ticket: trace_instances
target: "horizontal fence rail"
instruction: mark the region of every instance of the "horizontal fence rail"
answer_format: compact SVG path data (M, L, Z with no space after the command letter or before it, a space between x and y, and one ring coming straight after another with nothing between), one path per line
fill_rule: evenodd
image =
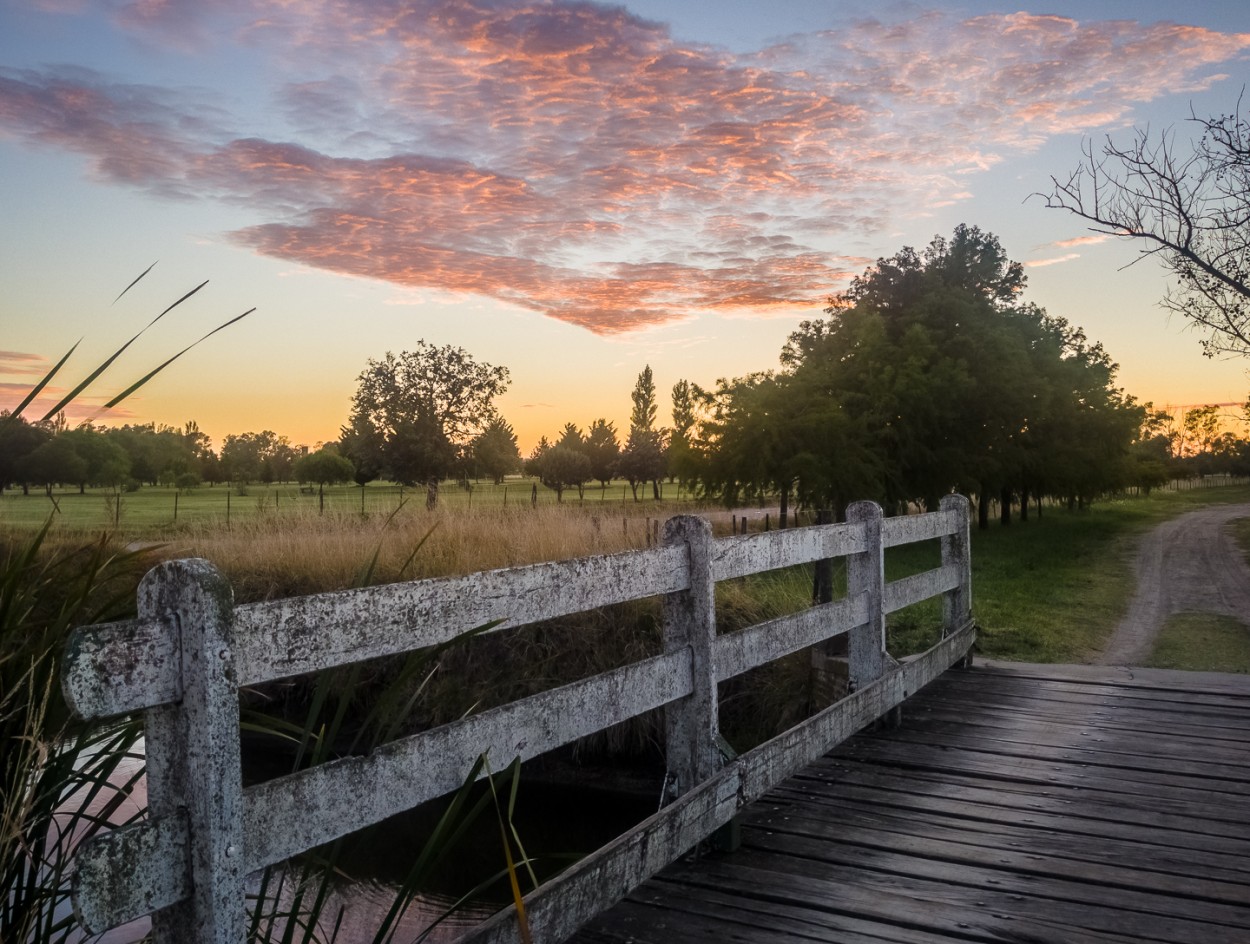
M686 515L667 521L663 547L234 607L228 583L205 561L172 561L151 571L140 586L138 619L77 629L67 647L63 685L70 706L88 720L143 710L148 754L148 819L91 840L78 853L75 900L80 922L94 932L152 913L156 942L241 942L244 938L244 876L457 789L476 759L486 752L496 767L539 755L655 709L664 709L671 801L655 816L530 895L529 918L537 941L557 941L732 818L741 806L873 720L882 717L943 670L966 657L973 640L967 500L950 495L937 513L884 519L878 506L863 501L848 508L848 522L715 540L706 521ZM664 600L664 653L385 744L366 755L343 758L243 789L239 761L238 688L442 644L472 630L493 632L656 595ZM850 694L792 730L726 764L719 751L717 683L806 648L818 652L843 635ZM723 636L715 633L716 582L834 558L847 559L847 596ZM939 594L943 601L943 640L923 656L896 667L885 651L884 616ZM935 539L941 543L941 566L888 584L884 579L885 548ZM476 940L519 940L515 912L509 909L473 933Z

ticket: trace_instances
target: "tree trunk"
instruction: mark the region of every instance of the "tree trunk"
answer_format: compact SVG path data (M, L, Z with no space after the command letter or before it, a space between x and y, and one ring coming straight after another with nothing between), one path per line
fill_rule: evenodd
M780 493L779 516L779 529L783 530L787 529L790 488L790 484L788 482L782 485Z
M1009 487L1003 487L1000 491L1000 524L1005 527L1011 524L1012 493Z
M1019 521L1026 522L1029 520L1029 491L1027 485L1021 488Z
M426 506L427 510L432 510L437 506L438 498L439 484L438 480L428 481L426 487L427 494L426 497Z
M978 528L981 530L988 530L989 510L988 489L982 485L978 497Z

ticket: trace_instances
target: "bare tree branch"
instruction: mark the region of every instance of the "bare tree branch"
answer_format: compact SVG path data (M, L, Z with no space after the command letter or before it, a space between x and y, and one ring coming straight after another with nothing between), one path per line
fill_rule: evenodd
M1083 145L1083 161L1066 178L1052 177L1052 191L1040 195L1048 208L1065 209L1091 224L1090 231L1142 242L1140 258L1157 255L1177 279L1161 304L1211 333L1202 343L1206 355L1231 354L1250 357L1250 114L1239 97L1234 113L1203 118L1193 114L1190 119L1201 135L1187 145L1180 145L1172 128L1155 135L1150 128L1138 129L1131 143L1119 146L1109 136L1101 148L1088 141Z

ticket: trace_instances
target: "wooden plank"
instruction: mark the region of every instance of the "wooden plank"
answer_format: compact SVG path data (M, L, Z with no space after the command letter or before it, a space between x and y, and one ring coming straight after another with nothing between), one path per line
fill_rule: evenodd
M1075 862L1057 863L1031 853L1017 854L1009 849L1000 850L997 864L980 862L963 850L947 845L940 856L935 843L923 840L909 842L901 836L877 849L839 840L823 841L817 836L756 830L744 835L743 851L790 857L809 865L815 863L841 869L870 868L905 881L940 879L949 894L975 896L987 891L1043 899L1070 907L1077 906L1090 915L1105 911L1142 915L1136 930L1146 936L1161 929L1151 923L1171 924L1180 940L1191 940L1194 931L1203 927L1250 930L1250 909L1243 888L1234 905L1215 897L1229 891L1222 883L1207 883L1213 890L1211 897L1195 901L1182 892L1168 893L1162 882L1140 890L1118 883L1115 868L1079 868ZM1105 919L1091 926L1108 931L1126 931L1126 925ZM1032 855L1029 869L1021 868Z
M861 785L884 794L881 802L927 810L952 810L941 801L946 796L966 797L975 809L964 809L959 815L1007 823L1033 819L1051 829L1069 821L1072 828L1132 839L1166 833L1162 841L1179 848L1208 849L1236 856L1250 856L1250 837L1230 836L1223 821L1196 815L1193 802L1150 797L1148 807L1143 799L1105 790L1056 790L1050 781L1032 782L970 771L907 769L905 778L899 776L898 771L875 763L856 763L841 755L817 761L786 786L786 790L800 790L802 781Z
M1148 921L1118 912L1092 923L1085 909L1048 899L1038 900L993 888L969 889L949 886L940 881L900 876L882 871L846 867L742 849L731 858L708 858L695 865L680 863L664 875L665 880L739 897L768 897L801 904L820 902L835 913L914 928L932 928L934 942L955 940L1086 942L1126 944L1159 938L1138 933L1149 926ZM1224 938L1219 944L1235 944L1232 938Z
M1116 737L1150 738L1161 736L1176 742L1187 741L1206 750L1219 750L1223 756L1239 756L1250 753L1250 733L1233 718L1226 724L1215 724L1205 719L1200 722L1179 713L1110 711L1098 706L1081 706L1085 726L1105 739ZM1020 725L1030 721L1054 724L1072 717L1072 704L1062 700L1021 698L1013 699L1005 694L959 691L952 690L926 700L916 709L934 717L992 719L995 723Z
M1250 744L1227 741L1213 744L1214 739L1203 737L1199 726L1188 726L1185 733L1172 734L1152 729L1148 741L1142 738L1142 730L1123 727L1116 728L1104 722L1094 723L1083 717L1075 731L1060 730L1059 726L1067 716L1062 714L1030 714L1027 719L983 711L971 711L948 705L936 706L930 701L915 709L916 723L912 730L937 736L953 730L999 740L1007 744L1024 743L1061 747L1071 744L1074 734L1083 749L1102 757L1153 759L1163 756L1187 764L1209 764L1217 749L1220 763L1215 769L1241 771L1240 775L1250 779Z
M789 529L761 534L737 536L719 539L715 543L712 560L713 579L718 581L736 578L755 573L803 564L826 558L834 558L862 552L865 548L861 527L849 524L838 524Z
M73 891L75 914L83 927L103 929L112 928L189 898L192 893L190 870L189 822L185 809L161 816L151 816L146 820L111 831L76 850Z
M249 870L255 870L364 827L458 788L476 757L485 752L493 769L501 769L515 758L528 759L690 694L690 650L682 650L656 657L495 708L444 726L383 745L366 756L342 759L248 788L245 814Z
M883 544L886 548L940 538L957 532L964 522L955 512L939 511L919 515L887 517L883 519Z
M1120 866L1126 863L1157 874L1250 885L1250 844L1243 842L1237 852L1215 851L1198 836L1190 847L1174 845L1172 833L1094 819L1012 810L981 798L994 795L988 790L966 798L904 793L843 783L835 785L816 784L794 778L774 790L742 819L743 828L766 827L779 815L793 824L812 818L838 827L865 824L918 837L941 838L992 848L1026 849L1048 856Z
M1061 775L1055 780L1077 786L1108 779L1185 790L1203 790L1212 796L1208 801L1241 802L1250 795L1250 786L1244 767L1214 762L1189 762L1148 752L1125 754L1099 749L1100 745L1085 747L1064 747L1044 742L1043 736L1008 739L984 734L971 726L964 729L947 724L941 732L918 725L895 733L889 740L892 745L931 748L936 744L943 750L959 749L978 756L989 755L991 764L998 757L1005 763L1027 759L1035 765L1045 764Z
M671 547L625 552L472 574L304 596L236 607L235 620L239 685L245 686L436 645L497 620L500 629L684 589L690 584L685 548ZM76 630L67 649L65 692L74 710L87 719L106 717L173 701L178 697L175 644L151 627L134 621Z
M715 662L717 679L722 681L835 636L848 632L851 627L862 624L867 618L867 599L862 595L820 605L750 627L741 631L716 637Z
M1228 695L1240 699L1250 698L1250 676L1239 673L1200 672L1139 667L1083 665L1059 665L1015 662L985 659L980 662L980 667L1002 678L1021 678L1050 679L1069 684L1085 684L1093 682L1118 688L1144 689L1151 692L1169 691L1196 694Z
M1101 854L1101 843L1069 832L1059 849L1046 852L1033 842L1035 831L1022 824L1003 834L980 835L955 828L943 828L911 818L883 818L873 814L871 807L843 807L843 815L817 816L801 808L782 809L750 817L743 839L747 844L801 855L806 843L830 843L849 848L848 856L853 857L859 849L1009 872L1016 876L1039 878L1053 877L1134 892L1178 897L1168 911L1175 916L1204 920L1215 917L1210 904L1223 904L1238 909L1235 920L1250 927L1250 877L1243 873L1226 874L1222 879L1193 877L1141 867L1150 860L1140 847L1123 857ZM799 846L787 841L796 836Z
M884 611L888 614L958 587L960 576L960 568L955 565L948 565L893 581L884 586Z
M1166 812L1184 808L1188 804L1202 804L1196 809L1200 816L1246 827L1250 822L1250 814L1242 797L1208 791L1192 778L1172 778L1159 775L1150 779L1135 776L1132 771L1101 771L1091 768L1073 772L1054 762L1041 761L1025 756L954 750L950 747L911 743L880 744L861 741L852 746L853 756L870 762L899 765L908 770L925 769L943 773L961 770L1044 785L1055 791L1097 790L1118 796L1121 802Z
M69 634L63 660L62 691L69 709L83 719L91 720L176 701L181 695L178 645L162 622L130 620L77 628Z

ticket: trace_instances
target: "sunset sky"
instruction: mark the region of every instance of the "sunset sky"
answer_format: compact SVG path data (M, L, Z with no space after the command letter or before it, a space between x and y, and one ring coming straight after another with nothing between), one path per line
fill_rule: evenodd
M1085 328L1121 365L1120 384L1159 405L1245 400L1248 362L1203 359L1198 336L1158 308L1166 274L1129 244L1091 238L1078 219L1029 197L1078 164L1083 140L1130 139L1134 125L1192 135L1190 116L1232 111L1250 79L1250 15L1243 2L1052 2L1020 11L1013 5L722 0L632 0L624 5L500 0L145 0L0 2L0 407L13 405L79 337L86 338L56 383L64 391L186 290L210 283L146 334L93 386L72 419L93 415L107 398L210 329L254 306L257 312L195 349L103 421L181 423L194 418L218 446L226 433L270 429L306 445L336 437L365 361L428 340L510 368L514 385L498 405L528 451L540 435L605 416L627 429L631 386L645 363L652 365L667 422L668 391L679 378L701 383L774 367L786 335L874 260L968 222L996 234L1029 274L1027 298ZM118 303L112 299L153 261L155 269Z

